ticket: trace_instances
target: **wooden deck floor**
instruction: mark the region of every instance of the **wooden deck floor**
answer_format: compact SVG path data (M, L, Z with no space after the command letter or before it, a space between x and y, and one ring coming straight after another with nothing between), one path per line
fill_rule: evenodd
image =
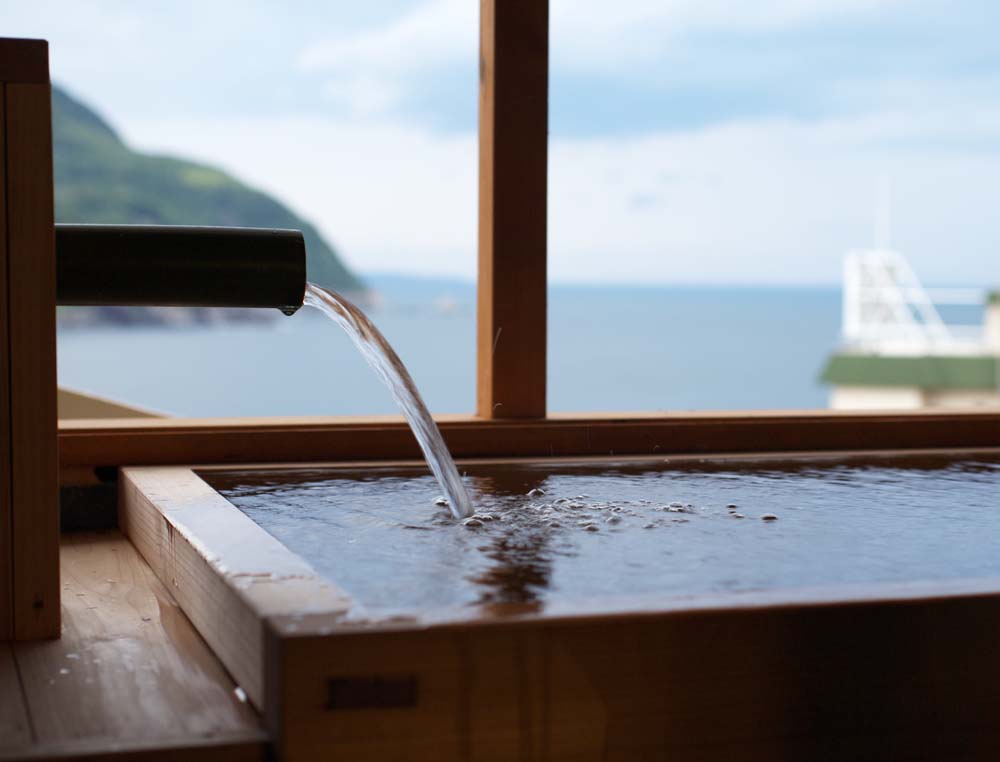
M175 759L248 760L263 759L266 739L254 710L238 698L235 685L164 587L128 541L117 531L106 533L64 536L61 547L63 632L61 640L0 645L0 759Z

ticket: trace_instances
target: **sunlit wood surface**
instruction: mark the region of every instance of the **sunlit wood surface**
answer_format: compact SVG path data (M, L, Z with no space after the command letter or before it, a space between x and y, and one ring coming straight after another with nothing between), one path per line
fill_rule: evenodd
M116 532L65 536L61 545L63 633L61 639L0 645L0 759L105 759L114 754L113 759L262 760L265 738L253 709L236 696L234 684L168 592L128 541Z

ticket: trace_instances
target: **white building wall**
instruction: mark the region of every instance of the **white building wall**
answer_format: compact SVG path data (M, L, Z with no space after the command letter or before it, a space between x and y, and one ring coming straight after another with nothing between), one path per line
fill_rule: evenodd
M989 350L996 354L1000 355L1000 304L995 304L991 303L986 307L985 326L985 339Z
M867 387L841 386L834 388L831 394L830 407L836 410L910 410L924 408L978 408L987 407L1000 408L1000 390L924 390L914 387Z
M892 387L837 386L831 391L830 408L837 410L910 410L924 408L924 393L920 388Z
M939 390L941 391L931 390L926 393L926 404L930 407L963 408L988 407L1000 407L1000 390Z

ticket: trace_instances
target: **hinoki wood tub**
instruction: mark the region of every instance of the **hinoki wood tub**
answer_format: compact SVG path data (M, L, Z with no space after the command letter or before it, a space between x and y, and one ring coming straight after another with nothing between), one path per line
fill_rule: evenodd
M464 613L357 621L344 620L351 598L245 515L188 467L124 468L121 473L120 526L171 590L198 629L265 717L280 759L534 760L549 759L761 759L986 759L1000 756L1000 579L881 584L633 599L625 595L613 611L491 613L470 607Z

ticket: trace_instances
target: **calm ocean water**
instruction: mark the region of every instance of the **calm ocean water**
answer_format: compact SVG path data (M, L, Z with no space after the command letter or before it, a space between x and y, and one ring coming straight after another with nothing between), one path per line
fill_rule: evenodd
M583 287L553 286L549 306L549 408L555 411L825 408L828 392L817 380L825 359L838 341L841 293L836 288ZM59 340L59 379L62 384L173 414L191 416L308 415L395 413L393 401L339 329L312 309L265 325L234 325L206 328L114 328L61 330ZM432 412L470 412L474 406L475 340L474 288L468 284L379 277L369 279L385 302L370 314L411 370Z

